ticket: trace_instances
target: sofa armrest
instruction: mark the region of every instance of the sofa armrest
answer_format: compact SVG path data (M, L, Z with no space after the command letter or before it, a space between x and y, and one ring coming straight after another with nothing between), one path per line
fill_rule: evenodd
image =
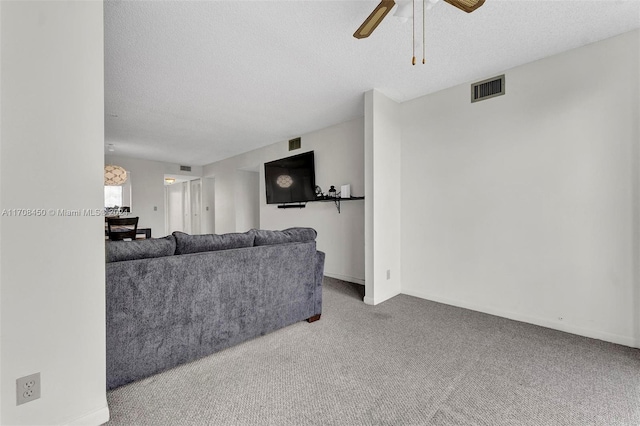
M322 308L322 286L324 270L325 253L321 251L316 251L315 274L315 294L314 315L318 315L321 314Z

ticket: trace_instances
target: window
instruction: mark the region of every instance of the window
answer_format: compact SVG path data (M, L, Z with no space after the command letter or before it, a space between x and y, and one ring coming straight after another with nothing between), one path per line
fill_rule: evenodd
M105 186L105 207L123 206L123 186Z
M131 181L131 174L128 170L127 173L128 177L127 180L124 184L117 186L104 186L104 206L107 208L111 208L116 206L121 207L131 207L131 194L132 190Z

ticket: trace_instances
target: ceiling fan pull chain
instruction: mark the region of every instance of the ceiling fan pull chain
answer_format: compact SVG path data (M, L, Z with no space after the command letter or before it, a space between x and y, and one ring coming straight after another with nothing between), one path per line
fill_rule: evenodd
M424 22L424 11L427 5L427 0L422 0L422 64L423 66L425 62L424 57L424 49L425 49L424 45L425 35L424 35L426 28L426 26Z
M413 52L412 65L416 66L414 65L416 64L415 49L415 0L412 0L413 13L412 16L412 36L413 46L412 44Z

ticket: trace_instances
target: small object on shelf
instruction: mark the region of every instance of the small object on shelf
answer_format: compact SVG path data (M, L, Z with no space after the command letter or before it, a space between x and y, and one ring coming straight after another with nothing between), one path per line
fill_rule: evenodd
M316 186L315 189L316 198L323 198L324 196L324 195L320 186Z
M350 190L350 184L345 184L347 185L342 185L341 188L340 194L341 198L349 198L351 197Z
M336 198L336 190L334 186L332 185L331 185L329 190L328 191L328 197L331 198Z

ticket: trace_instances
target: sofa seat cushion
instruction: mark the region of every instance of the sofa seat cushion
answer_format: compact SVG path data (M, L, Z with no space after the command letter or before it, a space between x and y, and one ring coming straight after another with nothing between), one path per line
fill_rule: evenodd
M252 230L244 233L213 234L197 235L191 235L178 231L172 232L176 239L176 255L185 254L241 248L252 247L254 244L255 232Z
M170 256L174 254L176 246L176 240L172 235L166 237L160 238L143 239L130 241L107 241L105 249L106 263L132 260Z
M308 242L315 241L317 233L313 228L296 227L294 228L289 228L281 231L261 230L254 230L255 234L255 240L254 245L259 246L279 244L301 242Z

